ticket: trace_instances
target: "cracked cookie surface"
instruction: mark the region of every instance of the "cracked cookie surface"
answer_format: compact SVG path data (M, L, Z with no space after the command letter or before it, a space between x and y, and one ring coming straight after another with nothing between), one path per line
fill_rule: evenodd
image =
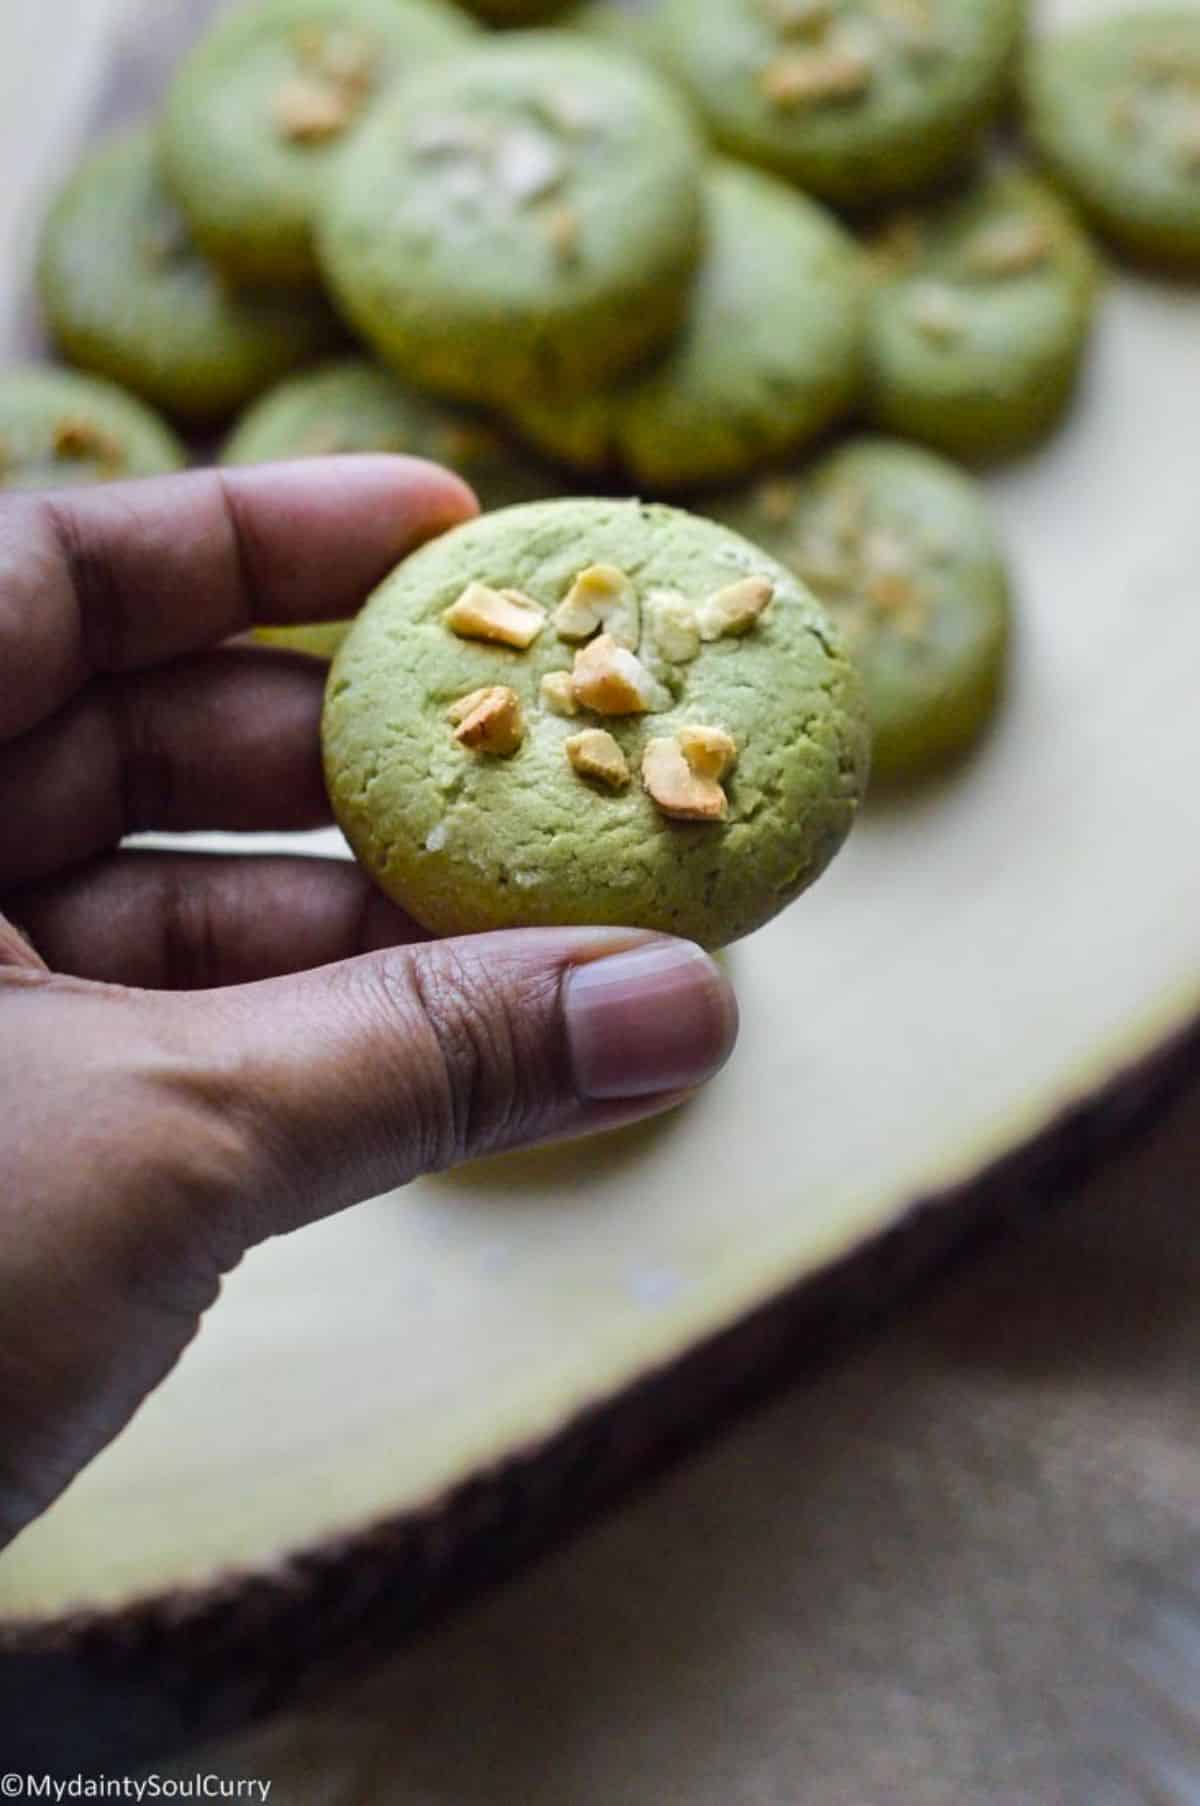
M718 947L762 925L820 874L851 828L865 780L867 740L860 681L824 611L792 573L746 541L711 521L636 501L566 501L503 510L457 529L407 559L368 603L332 667L323 726L327 779L336 817L360 860L383 888L428 928L440 933L563 923L615 923L676 932ZM474 586L520 595L545 621L526 647L460 635L445 619ZM619 590L613 574L623 574L638 598L636 650L613 636L603 619L583 642L580 598ZM490 721L520 722L520 734L464 746L452 714L476 715L486 696ZM707 623L708 639L678 634L688 613ZM616 618L629 640L629 607Z

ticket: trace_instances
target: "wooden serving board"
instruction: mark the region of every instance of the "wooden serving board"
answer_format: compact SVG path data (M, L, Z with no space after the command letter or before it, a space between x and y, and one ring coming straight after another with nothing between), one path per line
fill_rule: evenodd
M588 1466L618 1479L789 1344L798 1320L823 1339L851 1307L838 1286L811 1289L875 1243L884 1250L852 1296L854 1316L1003 1198L1045 1177L1021 1152L1069 1117L1075 1126L1042 1145L1055 1173L1116 1124L1111 1098L1192 1038L1200 1013L1200 843L1198 836L1200 617L1200 293L1114 276L1076 415L1046 451L988 480L1017 578L1021 629L1012 698L998 729L967 770L905 802L871 806L847 853L811 896L728 958L744 1007L740 1057L703 1100L663 1124L578 1149L510 1159L421 1184L259 1252L232 1279L197 1345L124 1435L14 1547L0 1568L0 1646L14 1654L78 1650L79 1611L89 1613L89 1650L158 1651L195 1723L243 1644L276 1673L212 1717L259 1709L362 1616L351 1577L418 1617L438 1538L466 1550L473 1499L484 1499L493 1540L519 1550L600 1490ZM24 173L0 198L2 328L13 348L31 342L26 270L38 208L88 122L152 99L162 54L197 29L207 7L163 0L43 0L33 17L0 16L0 64L17 106L0 117L0 163ZM339 1607L308 1614L296 1658L280 1641L297 1633L283 1606L325 1573ZM1096 10L1085 0L1042 6L1043 23ZM204 1650L207 1680L190 1673L190 1650ZM896 1238L924 1206L922 1235ZM403 1569L416 1534L421 1573Z

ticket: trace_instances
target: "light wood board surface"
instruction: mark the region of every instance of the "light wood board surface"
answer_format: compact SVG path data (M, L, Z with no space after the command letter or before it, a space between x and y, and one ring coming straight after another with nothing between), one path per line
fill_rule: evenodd
M708 1099L657 1131L428 1183L258 1254L234 1279L200 1342L127 1434L15 1548L0 1571L0 1615L103 1601L245 1563L426 1496L887 1226L910 1200L965 1178L1200 1009L1198 808L1200 298L1193 292L1122 277L1109 294L1079 413L1047 451L989 481L1020 584L1021 642L1013 699L1000 729L968 772L903 808L874 809L830 879L781 922L730 956L746 1011L742 1054ZM325 1775L328 1798L430 1801L1022 1800L1045 1764L1056 1707L1049 1680L1083 1614L1102 1624L1140 1513L1147 1552L1164 1561L1193 1522L1195 1426L1187 1316L1196 1288L1178 1204L1197 1175L1187 1126L1095 1194L1113 1210L1101 1227L1084 1212L998 1266L999 1303L982 1275L825 1386L785 1404L636 1511L320 1716L242 1746L284 1773ZM24 71L0 130L2 165L27 172L3 199L6 320L17 316L35 203L99 87L98 50L118 25L116 0L44 0L35 21L0 18L0 68ZM984 1751L1010 1739L989 1786ZM887 1726L891 1757L871 1744L870 1724ZM1043 6L1043 20L1087 8Z

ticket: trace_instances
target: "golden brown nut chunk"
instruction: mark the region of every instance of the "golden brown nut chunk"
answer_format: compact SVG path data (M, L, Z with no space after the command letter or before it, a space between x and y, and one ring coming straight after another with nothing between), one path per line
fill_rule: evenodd
M125 466L125 451L120 442L105 429L83 416L68 415L59 419L54 426L53 443L56 456L68 459L88 459L96 461L114 472L120 471Z
M599 631L606 631L619 645L636 652L640 635L640 611L634 586L626 574L617 567L608 565L593 565L580 572L567 595L554 613L554 626L560 638L571 643L586 641Z
M724 821L728 814L728 802L721 782L736 758L735 742L723 729L699 726L682 728L676 736L650 740L642 757L643 785L660 811L673 819L706 823Z
M630 771L624 752L610 733L600 729L588 729L568 738L565 743L568 760L579 775L596 780L615 790L626 788L630 780Z
M576 655L572 679L572 690L577 703L597 714L614 717L642 714L669 707L672 699L669 692L651 674L633 652L619 644L613 636L605 633L593 640Z
M456 727L455 739L467 749L497 757L509 757L517 751L525 738L525 727L519 696L508 686L490 686L475 691L457 701L448 711L448 718Z
M716 593L699 607L696 617L701 639L709 643L725 636L743 634L754 626L774 596L774 584L766 578L750 577L733 584Z
M444 624L460 637L505 645L525 651L544 630L546 612L539 604L515 590L499 591L474 581L443 615Z
M352 98L341 86L318 77L299 75L285 80L274 96L273 113L276 129L280 136L293 143L322 143L343 133L350 123L354 110Z
M1025 273L1044 264L1053 247L1050 233L1040 220L1015 218L998 222L976 233L967 246L967 265L972 274L1000 279Z
M873 77L873 63L869 55L857 46L846 44L810 49L785 50L769 64L761 78L762 93L777 107L786 108L833 103L857 98L867 91Z

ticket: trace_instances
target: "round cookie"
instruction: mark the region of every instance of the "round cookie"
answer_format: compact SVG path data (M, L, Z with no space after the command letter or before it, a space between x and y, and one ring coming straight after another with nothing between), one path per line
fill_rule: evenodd
M513 407L513 418L536 446L587 472L615 472L650 490L661 491L741 478L773 458L814 438L848 409L860 393L864 361L865 299L861 257L853 241L821 207L763 173L724 161L714 165L707 182L709 237L685 330L660 361L627 382L572 402L552 402L535 395Z
M456 471L474 488L484 510L551 496L561 487L551 474L510 446L490 424L406 388L388 373L362 358L333 361L283 383L252 407L235 428L221 455L225 464L252 464L310 456L379 452L407 453L433 460ZM330 658L350 628L347 622L256 630L259 639Z
M980 491L968 477L930 452L894 441L866 439L845 445L796 479L775 479L717 509L723 519L771 552L803 578L836 618L864 678L873 734L872 776L885 783L916 779L960 756L979 737L994 713L1003 688L1011 630L1010 592L1005 563Z
M666 0L662 33L665 55L724 149L786 177L824 200L852 208L884 201L926 186L971 150L1004 96L1021 33L1024 0L702 0Z
M870 310L866 407L872 423L970 461L1010 456L1034 444L1057 422L1073 392L1094 313L1098 271L1093 249L1070 209L1045 185L1017 171L1000 171L925 213L902 216L876 239L873 259L877 280Z
M204 252L245 282L312 283L317 273L312 237L314 213L331 167L394 80L416 66L448 55L475 34L470 21L446 0L251 0L220 20L185 61L168 95L162 143L165 175Z
M1028 125L1040 153L1058 178L1108 236L1131 254L1170 266L1200 268L1200 11L1150 6L1095 22L1033 45L1027 57L1025 88Z
M822 609L790 572L723 527L669 508L630 501L563 500L498 512L454 530L411 556L373 596L336 658L327 693L323 732L327 782L336 817L360 860L384 890L435 933L458 933L520 925L625 924L681 934L718 947L764 924L820 874L852 826L867 771L867 735L859 680Z
M682 324L703 241L702 162L699 144L683 105L651 71L617 51L565 32L501 34L402 85L369 123L341 161L321 224L322 261L342 310L387 363L416 384L468 401L497 402L535 390L576 394L623 374Z
M321 296L277 291L235 290L195 248L185 223L159 177L155 142L150 131L140 130L103 147L82 164L60 194L43 232L37 275L43 307L58 347L76 365L123 384L156 406L191 423L206 423L229 415L270 384L335 343L341 329Z
M165 474L181 469L186 461L183 448L166 425L140 402L108 382L71 371L36 365L0 369L0 489L43 489Z

